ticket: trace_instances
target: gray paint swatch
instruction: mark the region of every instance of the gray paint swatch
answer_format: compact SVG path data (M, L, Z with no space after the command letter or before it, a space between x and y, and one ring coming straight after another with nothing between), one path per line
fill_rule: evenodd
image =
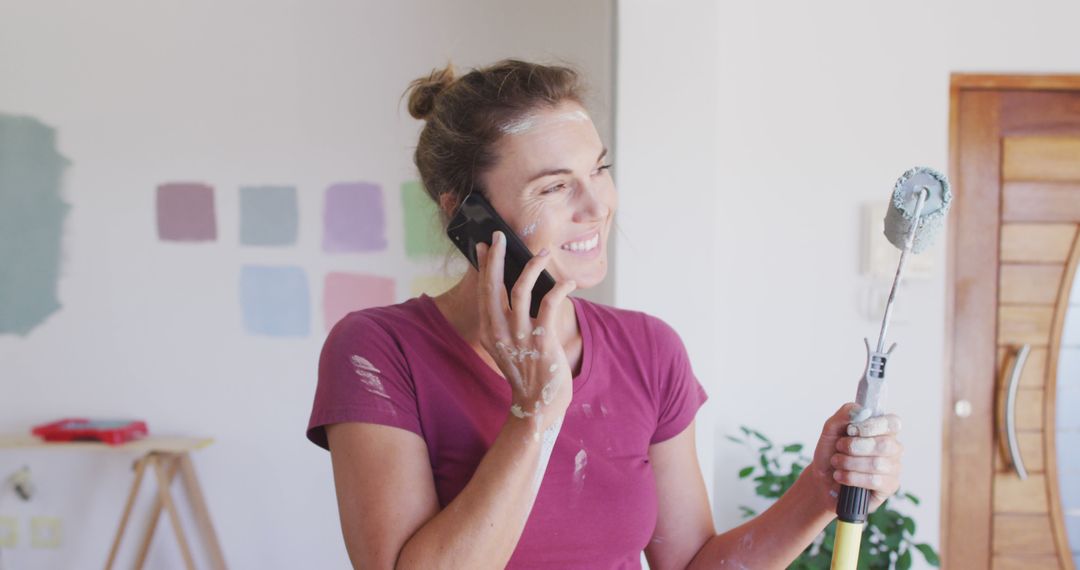
M269 246L283 246L296 244L298 231L298 201L296 188L288 186L240 187L240 243L246 245Z
M57 294L60 267L63 226L69 207L62 197L63 172L69 163L57 150L55 130L34 118L0 113L0 334L16 334L25 336L61 307Z

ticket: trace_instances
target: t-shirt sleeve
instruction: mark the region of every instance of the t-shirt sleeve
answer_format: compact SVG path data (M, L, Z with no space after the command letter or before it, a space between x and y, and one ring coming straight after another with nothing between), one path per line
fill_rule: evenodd
M659 318L649 317L649 327L655 356L656 368L656 384L658 411L656 428L650 442L654 444L667 440L681 433L693 420L698 410L708 397L704 389L693 372L687 352L680 336L671 326Z
M366 422L402 428L422 436L414 383L408 368L405 356L400 345L379 322L361 311L349 314L334 326L325 340L319 360L317 386L307 432L308 440L329 450L325 429L326 425L343 422Z

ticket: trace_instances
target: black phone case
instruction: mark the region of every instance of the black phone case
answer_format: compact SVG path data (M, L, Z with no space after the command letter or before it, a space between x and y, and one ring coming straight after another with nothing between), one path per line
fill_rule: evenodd
M478 269L478 262L476 258L476 245L482 242L490 246L493 233L497 230L502 231L506 239L506 254L504 272L504 283L509 297L514 286L527 263L533 256L519 236L513 231L497 213L484 196L478 193L471 193L466 197L454 218L449 223L447 234L474 267ZM530 312L531 318L537 318L542 299L555 285L555 281L545 269L538 277L532 290Z

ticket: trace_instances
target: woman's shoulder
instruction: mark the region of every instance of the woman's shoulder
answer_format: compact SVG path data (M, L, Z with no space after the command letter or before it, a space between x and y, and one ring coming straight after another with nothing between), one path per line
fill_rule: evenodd
M341 318L331 329L329 336L379 333L393 336L410 327L421 326L427 321L423 297L414 297L404 301L389 305L368 307L350 312Z
M674 329L664 320L660 317L645 311L618 307L578 297L574 299L583 304L587 309L589 315L604 329L611 331L617 330L644 342L652 342L659 338L665 338L673 335L678 336Z

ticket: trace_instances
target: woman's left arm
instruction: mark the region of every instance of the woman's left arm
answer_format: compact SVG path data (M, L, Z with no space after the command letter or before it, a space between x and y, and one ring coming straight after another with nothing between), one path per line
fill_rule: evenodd
M654 570L722 567L766 569L787 567L814 539L835 516L836 494L841 483L859 486L873 490L871 508L875 509L897 489L902 448L896 438L900 420L892 414L850 425L853 404L846 404L825 422L811 464L788 491L769 508L751 520L722 534L715 534L707 495L697 460L693 423L676 437L651 446L649 452L658 491L658 520L654 534L644 553Z

